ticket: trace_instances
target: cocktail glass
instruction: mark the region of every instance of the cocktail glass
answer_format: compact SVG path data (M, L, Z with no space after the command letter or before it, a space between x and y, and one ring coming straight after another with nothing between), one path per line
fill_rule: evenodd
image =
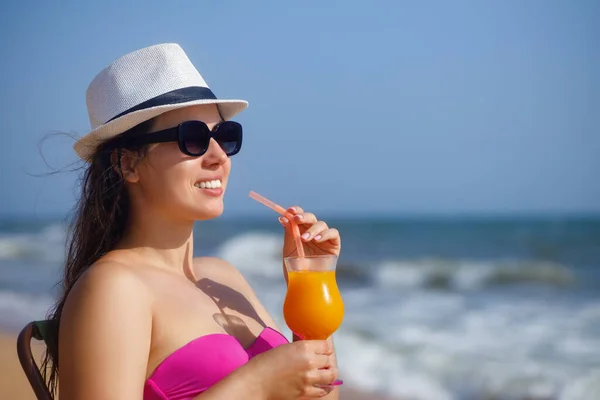
M344 316L344 304L336 280L336 269L338 257L334 255L309 255L301 257L285 257L284 262L288 277L288 285L283 307L283 316L288 327L299 339L312 340L326 340L340 327ZM338 379L331 385L341 385L342 381Z

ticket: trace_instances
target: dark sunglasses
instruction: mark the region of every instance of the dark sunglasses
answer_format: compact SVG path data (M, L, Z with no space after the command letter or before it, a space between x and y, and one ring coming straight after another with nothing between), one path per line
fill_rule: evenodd
M208 150L210 139L213 137L223 150L228 156L232 156L236 154L240 151L242 142L242 125L233 121L224 121L217 124L211 131L204 122L192 120L184 122L175 127L126 139L122 144L135 146L153 143L177 142L181 151L185 154L191 156L201 156Z

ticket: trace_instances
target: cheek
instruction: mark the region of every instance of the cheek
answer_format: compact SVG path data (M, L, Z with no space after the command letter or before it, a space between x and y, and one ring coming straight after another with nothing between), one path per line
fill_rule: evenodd
M144 194L149 203L159 206L175 202L177 196L181 194L182 190L181 184L177 182L178 181L167 173L163 172L161 173L157 173L141 181Z
M189 173L178 165L172 166L154 165L148 168L140 178L140 182L143 189L144 195L149 203L160 208L172 206L176 206L188 200L191 190Z

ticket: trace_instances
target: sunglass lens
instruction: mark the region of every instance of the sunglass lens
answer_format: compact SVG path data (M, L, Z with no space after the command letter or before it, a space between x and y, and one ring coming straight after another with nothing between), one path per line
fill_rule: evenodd
M188 152L192 155L201 155L205 153L208 148L209 140L210 137L208 127L203 122L197 121L188 121L180 126L183 144Z
M226 121L220 124L219 124L214 135L215 139L219 144L225 153L230 156L235 154L240 151L242 140L242 127L239 123L232 121Z

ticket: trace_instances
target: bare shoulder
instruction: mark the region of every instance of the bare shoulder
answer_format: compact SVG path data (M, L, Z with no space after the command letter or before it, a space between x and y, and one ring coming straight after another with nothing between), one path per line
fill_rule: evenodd
M194 272L201 276L206 276L212 279L234 283L248 283L242 273L232 264L218 257L197 257L193 259L194 267Z
M74 285L67 299L67 304L72 303L80 303L81 297L92 297L99 296L103 298L116 295L139 296L143 296L147 295L147 289L143 282L131 268L125 264L113 261L99 261L92 265L82 274Z
M151 340L152 320L152 311L149 293L144 283L132 269L120 263L100 261L91 266L78 280L69 294L61 316L59 336L59 354L61 373L60 383L61 397L68 400L72 399L87 398L93 400L111 397L115 393L122 394L123 398L140 398L139 388L143 386Z
M114 317L134 312L139 313L143 311L143 315L151 315L150 293L146 285L132 269L126 265L112 261L99 261L91 266L79 277L68 295L62 312L61 327L73 326L78 329L86 329L86 325L90 324L95 325L95 321L109 320Z

